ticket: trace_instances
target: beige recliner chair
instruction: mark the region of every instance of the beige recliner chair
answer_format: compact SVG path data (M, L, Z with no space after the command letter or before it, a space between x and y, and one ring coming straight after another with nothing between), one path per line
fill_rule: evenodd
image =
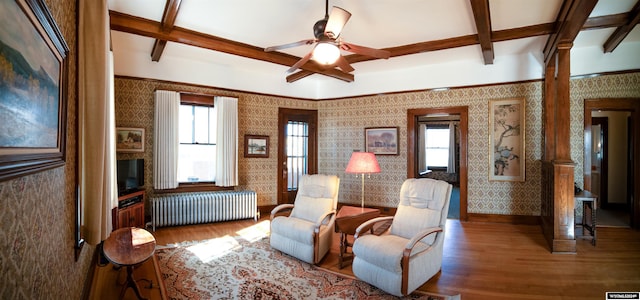
M334 225L340 180L336 175L307 175L301 176L298 192L294 204L282 204L274 208L271 213L271 224L270 245L274 248L308 263L317 264L326 254L329 250L333 239ZM281 211L292 209L290 216L280 216Z
M399 204L395 216L375 218L364 223L356 230L353 252L355 256L352 266L353 271L356 277L396 296L401 296L409 294L426 282L440 271L442 263L445 227L452 187L448 182L423 178L421 179L407 179L401 187ZM381 235L365 234L376 222L393 220L389 230Z

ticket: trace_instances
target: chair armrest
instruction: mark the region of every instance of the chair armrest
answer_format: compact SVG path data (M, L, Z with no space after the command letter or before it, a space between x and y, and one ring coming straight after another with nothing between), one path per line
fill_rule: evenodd
M273 220L276 214L286 209L291 209L295 206L292 204L283 204L276 206L271 212L270 216L270 220Z
M430 234L442 232L444 230L440 227L431 227L423 230L417 233L407 244L404 251L406 254L410 254L415 244Z
M314 230L316 233L319 232L319 228L323 225L327 225L329 224L331 219L336 213L335 209L326 213L319 217L315 224L315 228Z
M386 216L382 217L377 217L369 220L363 223L359 226L356 229L354 236L354 240L356 239L363 233L370 230L374 225L380 222L391 220L393 220L394 216Z

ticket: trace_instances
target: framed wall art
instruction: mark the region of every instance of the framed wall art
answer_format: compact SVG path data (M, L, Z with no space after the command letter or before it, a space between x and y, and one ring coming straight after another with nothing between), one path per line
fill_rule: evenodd
M365 137L365 152L372 152L377 155L399 155L399 146L398 127L378 127L376 128L366 128L364 133Z
M137 128L118 127L116 130L116 152L144 152L145 138L145 128Z
M245 135L244 144L244 157L248 157L269 158L269 136L255 135Z
M524 98L511 99L489 100L489 107L489 180L496 181L525 181L525 102Z
M64 165L66 157L67 91L68 55L69 49L43 0L19 0L17 1L5 1L0 12L0 56L0 101L0 168L0 180L5 180Z

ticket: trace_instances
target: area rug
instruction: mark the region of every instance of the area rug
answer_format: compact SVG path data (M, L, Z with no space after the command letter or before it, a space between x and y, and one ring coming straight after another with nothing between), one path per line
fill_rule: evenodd
M396 298L366 283L353 278L324 270L272 249L266 237L251 241L237 237L228 236L200 242L190 245L182 245L157 249L155 254L169 299L396 299ZM408 299L425 299L444 300L459 299L459 296L450 296L424 293L419 291L403 298Z

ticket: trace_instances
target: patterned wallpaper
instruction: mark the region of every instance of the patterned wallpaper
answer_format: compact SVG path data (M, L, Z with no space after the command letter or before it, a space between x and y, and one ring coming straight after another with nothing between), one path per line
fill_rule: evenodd
M4 182L0 182L0 249L0 299L80 299L82 294L89 267L95 247L86 244L77 262L74 257L74 237L75 207L74 203L76 147L76 104L77 100L76 79L76 8L77 2L73 0L45 0L70 50L67 89L68 96L67 121L67 146L65 166Z
M542 82L532 82L469 88L452 89L447 91L424 91L320 101L310 101L247 93L243 93L191 85L118 77L116 81L116 125L124 127L144 127L146 131L146 151L142 154L119 154L117 158L144 157L146 162L146 174L152 173L153 93L154 89L166 89L238 97L240 120L239 129L241 138L246 134L270 135L270 158L243 158L243 138L239 142L239 155L240 189L250 189L258 192L258 205L272 205L277 203L276 183L277 167L277 121L278 107L308 109L317 109L319 113L319 169L320 173L337 174L341 179L339 202L343 203L360 204L361 179L344 172L352 151L364 149L364 127L376 127L397 126L400 130L400 154L396 156L377 156L383 172L365 179L365 200L368 205L396 207L400 187L406 176L406 109L457 106L469 106L468 212L486 214L527 215L540 216L540 172L542 152ZM526 102L525 156L526 162L526 182L494 182L488 180L488 101L501 98L524 97ZM573 80L571 84L571 124L572 157L576 165L575 171L576 181L582 185L583 99L601 97L640 97L640 72ZM150 175L146 175L148 193L152 193Z
M239 129L239 186L235 189L248 189L256 191L258 195L258 205L268 205L277 203L276 192L277 154L278 145L277 136L278 107L283 107L301 109L316 109L316 102L287 98L235 92L199 86L179 84L150 80L143 80L120 77L116 77L115 84L116 126L145 128L145 153L118 153L116 159L144 158L145 164L146 212L150 215L148 201L153 195L153 142L154 90L168 90L234 97L238 97ZM244 134L270 136L269 158L243 158Z

